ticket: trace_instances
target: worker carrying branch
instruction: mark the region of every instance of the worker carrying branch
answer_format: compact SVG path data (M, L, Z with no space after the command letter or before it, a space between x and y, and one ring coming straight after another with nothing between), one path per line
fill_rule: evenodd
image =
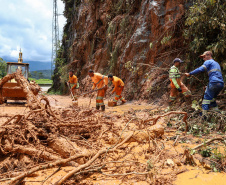
M113 88L112 94L114 94L115 92L116 96L115 94L115 99L113 101L115 107L117 105L117 101L120 99L122 103L122 104L126 103L126 101L121 95L122 92L124 88L124 83L121 79L117 77L112 75L113 74L109 74L108 77L111 82L112 80L112 82L114 86L114 90Z
M191 93L186 86L182 83L181 78L181 74L178 69L183 62L180 58L175 58L173 62L174 64L170 69L169 74L169 78L171 82L170 101L170 105L175 101L178 94L178 92L182 92L184 96L190 99L191 95Z
M221 68L218 62L214 61L212 57L212 52L210 51L205 51L200 57L205 61L203 64L203 65L189 73L185 73L186 76L194 75L205 71L208 73L209 78L209 82L207 87L205 91L204 97L202 102L202 106L203 114L206 114L209 109L211 108L214 110L219 111L216 101L216 98L217 96L220 92L223 89L224 85L223 77L221 72Z
M69 79L67 83L68 83L70 87L73 94L74 96L76 93L76 89L80 88L79 87L78 79L76 75L75 77L73 70L70 70L69 73Z
M103 99L105 95L107 89L108 81L108 77L103 75L99 73L94 73L94 71L93 70L89 70L88 74L91 78L93 83L92 91L93 90L97 87L99 89L101 89L97 91L96 104L96 109L99 110L100 106L102 111L105 111L105 107Z

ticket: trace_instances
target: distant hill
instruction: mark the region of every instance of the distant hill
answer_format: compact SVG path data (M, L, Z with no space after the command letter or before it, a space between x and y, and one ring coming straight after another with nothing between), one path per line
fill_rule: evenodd
M47 62L33 61L23 60L24 63L29 63L30 71L45 70L51 70L51 62ZM16 62L19 60L5 56L1 57L7 62Z
M30 65L30 71L45 70L51 70L51 62L46 62L32 61L23 61L30 64L29 67Z
M51 70L37 70L35 71L30 71L30 76L31 78L40 79L51 79Z

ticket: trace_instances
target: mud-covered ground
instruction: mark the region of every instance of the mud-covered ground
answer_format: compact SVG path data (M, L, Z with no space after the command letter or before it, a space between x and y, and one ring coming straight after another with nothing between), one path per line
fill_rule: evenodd
M9 183L14 184L38 185L45 184L93 184L98 185L111 184L135 184L139 185L154 184L190 184L221 185L225 184L225 155L224 132L217 128L213 129L210 125L209 133L195 134L190 130L194 129L189 116L185 119L184 111L179 108L174 112L166 112L166 106L153 105L142 102L127 102L126 104L113 107L107 107L107 100L105 100L106 108L105 112L95 111L95 99L83 98L79 98L78 103L78 107L73 107L70 96L46 95L50 105L44 107L49 110L45 112L31 111L27 105L10 103L1 105L0 117L1 123L0 131L1 137L0 179L0 184L5 184ZM187 121L189 132L185 132L186 126L185 121ZM194 148L205 142L204 146ZM215 138L215 140L208 143L208 141ZM158 115L163 116L156 120ZM20 117L15 115L26 115ZM70 159L66 162L62 160ZM47 103L47 99L43 104Z

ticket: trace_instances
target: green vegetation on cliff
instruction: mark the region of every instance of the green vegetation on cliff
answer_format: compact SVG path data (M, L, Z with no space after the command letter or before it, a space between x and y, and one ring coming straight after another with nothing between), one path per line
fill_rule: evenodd
M194 67L201 64L203 61L197 58L196 56L202 54L204 51L209 50L213 51L214 55L214 59L220 63L225 70L226 68L226 21L226 0L197 0L189 9L186 14L186 19L185 23L186 27L184 31L185 42L189 43L189 50L190 52L188 56Z
M6 74L6 70L7 66L5 61L1 58L0 59L0 78L4 77Z

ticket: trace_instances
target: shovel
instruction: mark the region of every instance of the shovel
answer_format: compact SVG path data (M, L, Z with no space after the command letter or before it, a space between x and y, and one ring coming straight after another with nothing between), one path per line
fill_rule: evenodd
M74 106L78 106L78 103L76 99L75 101L75 98L70 87L68 83L67 84L71 94L72 99L72 103Z
M96 91L104 89L104 87L97 89L84 93L83 93L78 96L81 96L92 93Z

